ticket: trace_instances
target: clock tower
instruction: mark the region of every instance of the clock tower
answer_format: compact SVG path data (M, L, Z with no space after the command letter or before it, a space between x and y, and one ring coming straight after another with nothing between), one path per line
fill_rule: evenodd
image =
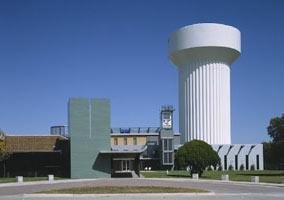
M170 130L174 129L173 128L173 112L174 110L172 106L162 106L161 115L161 129Z
M173 121L173 114L174 110L173 106L169 105L165 106L162 106L160 116L160 128L161 154L162 160L161 158L162 163L161 163L164 168L169 168L173 167L174 163L174 140Z

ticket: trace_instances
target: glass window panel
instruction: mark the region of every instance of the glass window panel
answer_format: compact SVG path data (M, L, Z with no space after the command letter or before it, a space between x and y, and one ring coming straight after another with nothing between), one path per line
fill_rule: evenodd
M118 128L112 128L112 132L115 133L120 133L120 129Z
M168 148L168 144L167 139L164 139L164 150L167 150Z
M168 163L168 153L164 153L164 163Z
M130 132L133 133L138 133L138 129L140 128L133 127L135 128L131 128Z
M168 150L173 150L172 143L172 139L169 139L168 142L169 143L168 146Z
M148 129L149 128L140 128L140 133L147 133Z
M172 156L173 156L171 151L169 154L169 163L172 163Z

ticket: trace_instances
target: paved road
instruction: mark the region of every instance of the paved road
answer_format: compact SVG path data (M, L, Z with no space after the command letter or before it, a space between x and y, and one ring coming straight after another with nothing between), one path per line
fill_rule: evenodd
M21 194L26 194L33 193L45 190L64 188L86 186L96 186L100 185L121 186L129 185L132 186L163 186L184 187L205 189L215 193L217 195L203 196L189 196L175 195L174 199L237 199L258 199L262 200L273 199L277 200L280 199L284 200L284 187L257 185L215 181L195 181L187 179L99 179L95 180L88 180L75 182L71 181L49 184L42 184L44 183L29 185L7 186L4 187L0 185L0 199L9 199L6 195L13 195L17 194L21 195L10 199L58 199L58 197L50 198L41 198L28 196L24 196ZM118 196L104 196L96 197L96 199L143 199L172 199L171 195L159 195L147 196L143 195L138 196L129 196L122 195ZM94 197L72 197L62 197L59 199L91 199Z
M94 200L92 199L99 200L283 200L283 196L279 195L263 194L227 194L205 195L195 195L173 194L168 195L160 194L157 195L155 194L144 195L146 194L141 194L139 195L126 195L106 196L108 195L100 196L73 196L69 196L61 197L63 196L58 196L46 197L48 196L35 197L24 195L15 196L11 197L3 197L5 196L0 197L1 200L18 200L22 199L27 200Z

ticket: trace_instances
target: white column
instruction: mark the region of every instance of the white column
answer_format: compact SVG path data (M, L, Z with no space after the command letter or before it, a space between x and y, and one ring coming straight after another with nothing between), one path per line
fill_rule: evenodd
M183 131L185 132L185 141L196 139L205 141L210 144L230 144L231 140L230 121L230 88L229 84L230 72L230 68L227 64L214 60L209 60L209 59L202 62L196 61L182 67L180 74L180 89L179 87L180 95L180 126L187 125Z

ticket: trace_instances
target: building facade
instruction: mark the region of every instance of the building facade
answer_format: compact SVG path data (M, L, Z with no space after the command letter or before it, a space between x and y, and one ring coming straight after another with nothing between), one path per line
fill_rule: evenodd
M27 171L34 175L61 172L66 175L70 174L71 178L102 178L122 176L139 177L140 169L174 169L174 152L184 143L193 140L202 140L211 145L218 154L221 160L221 166L223 170L231 169L236 170L242 169L247 170L253 169L258 170L263 170L263 144L231 144L230 84L230 73L231 65L241 54L241 35L239 30L231 26L211 23L184 26L169 36L169 59L179 68L179 133L175 133L173 127L173 114L174 110L172 106L162 106L160 114L160 127L111 128L111 116L110 101L105 99L71 98L68 104L68 126L51 126L51 136L43 138L39 136L6 136L0 135L0 148L4 143L12 156L5 162L0 163L3 168L10 165L8 173L15 175L22 175Z
M46 176L49 174L53 174L59 177L70 177L70 162L69 158L70 156L69 139L65 137L58 135L7 135L1 140L0 138L0 144L9 154L6 160L0 162L0 177L6 177L25 176L29 177Z
M161 108L160 115L159 127L110 128L110 100L102 99L71 98L68 105L69 131L66 138L59 133L45 136L36 135L32 136L13 136L9 135L0 139L0 146L4 146L11 155L5 163L6 171L2 176L11 177L23 175L24 176L45 176L48 174L53 174L57 176L76 178L92 178L125 177L140 177L140 170L151 170L172 169L175 167L174 162L174 154L177 149L182 146L180 134L173 131L173 114L174 110L172 106L164 106ZM218 145L212 145L213 149L217 152L221 160L221 166L222 170L263 170L263 149L262 144L222 144ZM5 167L1 162L0 168ZM0 173L4 171L0 169Z
M68 118L70 142L70 155L71 178L93 178L110 177L111 171L111 163L110 156L102 154L100 154L100 151L110 149L110 100L103 99L70 98L68 106Z
M99 124L90 124L92 120L91 118L98 109L90 109L89 103L96 100L80 99L71 99L70 102L76 102L80 104L83 102L85 108L83 113L86 117L82 117L82 107L69 107L71 113L76 113L77 117L75 121L69 119L69 130L74 132L70 132L71 148L71 177L85 177L80 175L72 176L72 169L74 169L72 159L79 163L75 172L80 169L90 166L96 157L102 156L104 159L102 165L110 171L102 173L90 168L93 174L99 173L101 177L118 177L123 176L136 177L140 177L140 170L149 170L172 169L175 167L174 162L174 153L182 145L181 140L181 135L174 132L173 125L173 114L174 110L172 106L162 106L160 113L160 127L142 127L120 128L110 128L108 133L106 130L109 128L109 123L105 124L107 128L103 128L105 131L105 136L103 141L99 141L100 137L96 137L96 133L90 133L90 129L94 129ZM249 170L251 169L258 170L263 170L263 150L261 144L216 144L211 146L218 154L221 160L221 168L224 170L240 170L238 169ZM102 112L110 112L110 109L103 109L95 114L98 119L108 115ZM86 146L86 152L82 152L82 137L89 141L83 141ZM78 151L90 156L84 158L82 154L77 154L78 158L72 156ZM84 118L86 123L79 122ZM98 126L103 126L102 121ZM78 126L77 130L74 129L74 126ZM95 140L91 143L88 143L92 140Z
M263 150L263 144L235 144L231 145L212 145L213 149L217 152L220 158L221 162L221 166L223 170L262 170L264 169Z

